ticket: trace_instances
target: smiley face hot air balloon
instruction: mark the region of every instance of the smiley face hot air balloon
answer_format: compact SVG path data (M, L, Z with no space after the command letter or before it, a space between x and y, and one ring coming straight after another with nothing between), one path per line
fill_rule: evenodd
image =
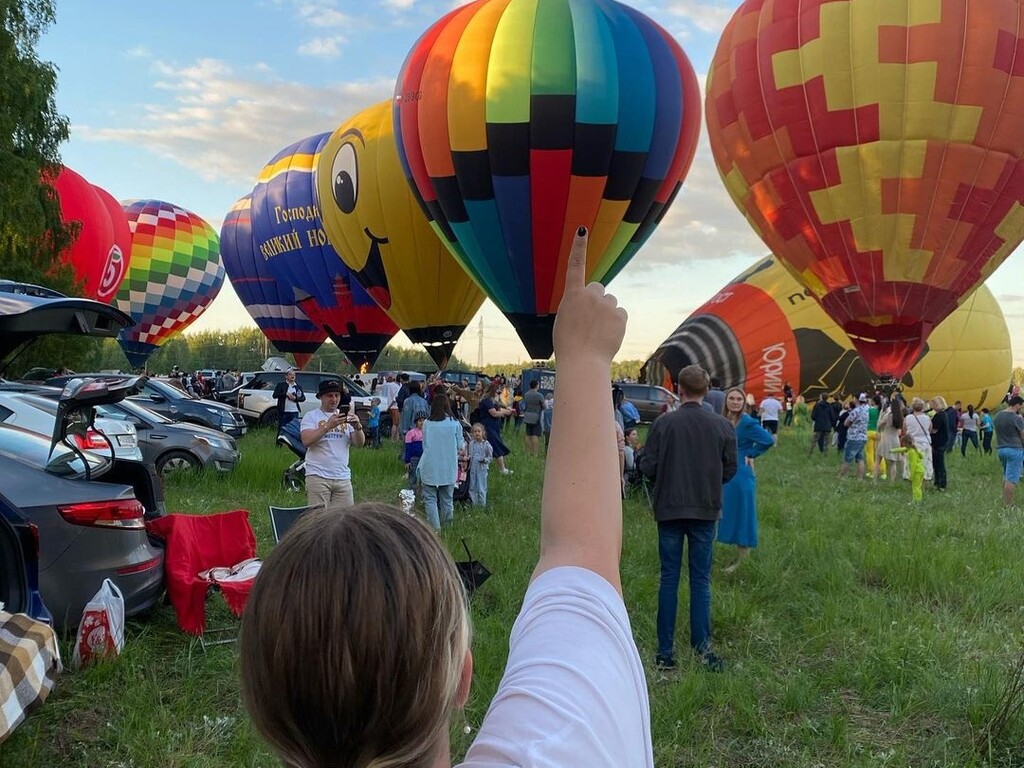
M915 363L930 332L1010 254L1024 235L1024 87L1019 52L1024 26L1019 0L951 3L926 0L810 0L798 3L745 0L728 23L714 57L707 90L707 119L714 157L730 195L772 251L850 337L875 375L900 378Z
M753 395L758 402L768 393L781 397L786 383L810 401L822 393L841 395L871 390L872 378L849 338L775 257L769 256L735 278L692 314L672 334L646 362L646 381L671 387L683 366L698 362L719 380L724 390L737 385ZM916 364L904 378L907 399L916 395L927 398L940 394L950 401L992 406L1005 393L1012 365L1009 330L998 304L989 289L983 284L934 330Z
M326 334L295 305L280 283L271 275L266 263L256 250L250 219L251 195L246 195L234 204L225 218L220 235L220 251L225 270L234 290L259 328L278 351L292 354L298 367L303 369L326 338Z
M324 132L297 142L278 152L262 170L252 194L251 221L257 252L273 275L289 289L292 301L328 335L355 366L372 365L398 328L356 280L327 239L317 202L316 173L319 156L330 135Z
M457 263L430 226L413 197L399 161L393 133L391 100L364 110L338 128L321 152L317 175L323 222L329 239L353 275L412 341L423 345L439 367L444 368L459 337L484 300L484 294Z
M219 293L225 274L220 258L218 236L208 223L195 214L170 203L154 200L135 200L124 204L132 237L132 259L128 272L117 294L115 306L131 315L137 325L119 333L119 343L133 367L143 367L150 354L200 316Z
M81 282L81 290L84 297L106 302L113 300L130 263L130 232L125 214L119 203L106 191L92 184L69 168L63 167L54 182L60 205L62 218L67 223L77 223L79 229L76 239L60 258L71 266L77 279Z
M403 166L427 215L461 264L509 318L534 359L551 355L551 330L562 291L573 231L582 224L591 229L587 279L609 282L651 234L675 196L692 160L700 125L699 89L689 61L671 36L645 15L612 0L479 0L447 14L423 35L406 58L395 89L395 133Z

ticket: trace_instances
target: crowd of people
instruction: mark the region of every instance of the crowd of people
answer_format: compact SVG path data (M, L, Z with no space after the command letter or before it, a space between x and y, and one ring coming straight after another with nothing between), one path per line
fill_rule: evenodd
M387 380L378 384L369 429L398 441L427 503L427 523L385 504L361 504L307 514L267 558L245 611L240 653L243 696L257 729L288 765L450 765L450 723L468 699L474 673L470 621L460 579L449 554L432 531L451 517L451 495L463 458L472 467L494 464L510 475L502 429L520 419L539 453L541 435L547 448L541 515L539 559L511 634L507 667L464 765L587 765L654 766L646 679L622 597L620 570L623 478L638 476L648 487L657 528L661 571L657 599L657 668L675 668L676 614L684 548L689 578L689 644L699 664L715 672L726 666L711 644L711 569L714 541L738 547L732 571L758 542L755 461L778 443L779 431L801 404L789 394L757 403L740 388L721 389L699 365L686 366L678 375L679 405L653 421L643 445L627 402L608 385L607 372L624 334L625 314L599 284L584 285L586 233L582 228L574 242L553 338L559 362L558 429L552 429L553 404L524 392L520 408L500 400L501 381L469 387ZM944 456L959 442L961 452L990 453L994 433L1004 471L1004 500L1010 504L1024 458L1024 399L1015 393L997 415L945 403L866 393L846 402L823 396L808 413L814 431L807 451L825 453L832 444L843 455L841 475L855 467L859 477L908 477L918 498L926 480L945 488ZM340 397L326 381L318 393L322 409L303 418L303 440L312 451L334 431L324 450L363 444L362 427L353 415L340 413ZM469 473L470 485L486 500L486 475Z

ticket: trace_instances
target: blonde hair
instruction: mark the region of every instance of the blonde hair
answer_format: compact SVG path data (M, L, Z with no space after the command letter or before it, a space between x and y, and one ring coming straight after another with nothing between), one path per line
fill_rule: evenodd
M949 406L942 395L937 396L933 397L932 402L933 406L938 410L944 410Z
M464 664L471 638L464 588L449 554L426 524L389 505L364 503L344 511L319 510L305 514L265 561L252 590L243 617L239 650L243 700L256 728L290 768L307 768L342 765L358 768L428 767L457 707Z
M925 403L922 399L918 397L914 397L911 402L911 410L914 412L923 412L925 409Z

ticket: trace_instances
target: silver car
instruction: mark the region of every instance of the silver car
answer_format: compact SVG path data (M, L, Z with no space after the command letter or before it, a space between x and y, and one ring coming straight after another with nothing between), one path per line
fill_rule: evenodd
M0 422L17 426L47 437L54 433L57 405L56 400L25 392L0 392ZM84 434L74 434L73 438L80 449L97 451L109 455L112 446L116 458L143 461L143 453L139 446L137 431L134 425L124 420L96 417L93 429L86 430Z
M163 590L163 550L151 546L144 524L145 507L130 485L107 481L113 461L95 451L76 451L57 442L52 451L50 439L16 427L0 424L0 472L4 493L39 530L39 588L58 629L76 626L84 607L107 577L116 583L124 596L126 615L136 615L154 606Z

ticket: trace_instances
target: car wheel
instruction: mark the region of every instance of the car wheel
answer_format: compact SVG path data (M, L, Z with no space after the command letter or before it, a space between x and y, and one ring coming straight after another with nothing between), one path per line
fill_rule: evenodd
M201 469L201 462L197 457L190 453L176 450L177 451L170 451L159 458L156 464L156 468L161 477L166 478L171 475L183 471L188 470L197 471Z
M270 408L262 414L259 420L259 426L277 426L278 420L277 408Z

